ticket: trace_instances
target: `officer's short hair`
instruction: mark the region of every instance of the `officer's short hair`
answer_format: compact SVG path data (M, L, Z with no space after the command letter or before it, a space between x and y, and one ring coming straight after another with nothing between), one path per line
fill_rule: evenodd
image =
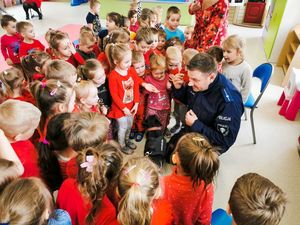
M187 66L188 70L192 70L190 71L196 70L200 71L200 72L209 74L213 73L217 73L217 66L215 61L213 57L206 53L199 53L193 57L190 61Z

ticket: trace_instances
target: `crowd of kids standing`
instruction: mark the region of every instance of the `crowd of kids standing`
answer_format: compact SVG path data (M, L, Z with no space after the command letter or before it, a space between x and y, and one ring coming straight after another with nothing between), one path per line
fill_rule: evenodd
M232 127L231 122L241 117L243 110L242 103L247 100L251 86L251 68L244 58L244 41L237 35L226 36L228 5L226 0L195 1L189 5L189 13L196 16L196 26L186 26L183 32L180 28L181 11L175 6L168 7L164 22L162 18L163 9L159 6L153 9L142 8L141 1L133 1L126 17L114 12L107 13L105 28L100 22L99 14L101 3L95 0L90 0L90 11L86 17L87 24L81 27L77 45L72 44L67 33L50 28L45 35L48 48L36 39L33 25L28 21L18 21L10 15L3 15L0 26L7 32L1 38L1 51L9 68L0 72L0 224L74 224L102 224L142 225L159 224L195 224L210 225L214 198L214 179L219 169L219 155L227 150L234 142L239 129L239 119ZM229 198L229 212L233 218L232 224L243 225L278 224L285 210L286 198L282 190L267 179L257 174L250 173L243 176L236 181ZM162 176L162 170L149 157L125 156L133 154L137 147L135 143L143 140L145 132L144 120L154 115L161 124L157 127L167 139L179 133L170 161L175 165L170 175ZM203 87L199 72L207 74L207 86ZM212 118L211 113L222 109L226 114L218 114L218 118ZM168 130L171 113L175 119L175 125ZM226 107L234 101L239 103L228 111ZM210 95L212 88L220 94L214 96ZM215 123L215 130L209 127L209 123ZM204 107L204 111L198 104L199 98Z

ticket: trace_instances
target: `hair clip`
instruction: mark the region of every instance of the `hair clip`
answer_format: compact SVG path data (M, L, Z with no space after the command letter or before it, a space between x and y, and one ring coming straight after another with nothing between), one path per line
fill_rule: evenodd
M88 172L92 172L93 170L94 160L94 156L92 155L87 155L86 157L86 161L80 164L81 169L82 168L86 168L87 173Z
M45 145L49 145L50 144L46 138L41 137L39 140L39 142L45 144Z
M193 137L192 140L195 141L201 141L199 142L205 141L205 139L201 137Z
M61 82L59 81L57 81L57 87L53 89L50 93L51 96L54 96L56 93L59 87L61 87Z
M135 168L136 168L136 165L132 165L131 167L124 169L124 174L126 175L130 172Z

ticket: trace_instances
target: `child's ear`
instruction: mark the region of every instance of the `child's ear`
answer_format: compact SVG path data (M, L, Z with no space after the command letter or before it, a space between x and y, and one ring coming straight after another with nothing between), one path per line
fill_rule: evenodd
M21 141L22 139L22 134L18 134L12 138L14 142Z
M66 105L62 103L58 103L55 109L56 112L58 113L62 113L66 112Z
M176 151L172 156L172 158L171 159L173 164L177 165L179 163L179 159L178 154Z
M41 72L41 68L38 66L36 66L35 68L35 72L36 71L40 73Z
M232 215L232 212L229 204L227 204L227 206L226 210L227 214Z

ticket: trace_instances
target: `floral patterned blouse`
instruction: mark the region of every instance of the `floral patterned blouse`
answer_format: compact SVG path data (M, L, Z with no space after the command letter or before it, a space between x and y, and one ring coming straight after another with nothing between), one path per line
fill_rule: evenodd
M201 52L205 51L211 47L215 45L220 46L221 42L227 33L227 28L228 24L227 19L228 14L229 6L228 0L219 0L218 2L204 10L199 10L195 12L192 12L189 5L189 12L191 15L195 14L196 22L192 38L193 42L193 48L197 49ZM200 2L202 6L203 0L197 0L194 2Z

